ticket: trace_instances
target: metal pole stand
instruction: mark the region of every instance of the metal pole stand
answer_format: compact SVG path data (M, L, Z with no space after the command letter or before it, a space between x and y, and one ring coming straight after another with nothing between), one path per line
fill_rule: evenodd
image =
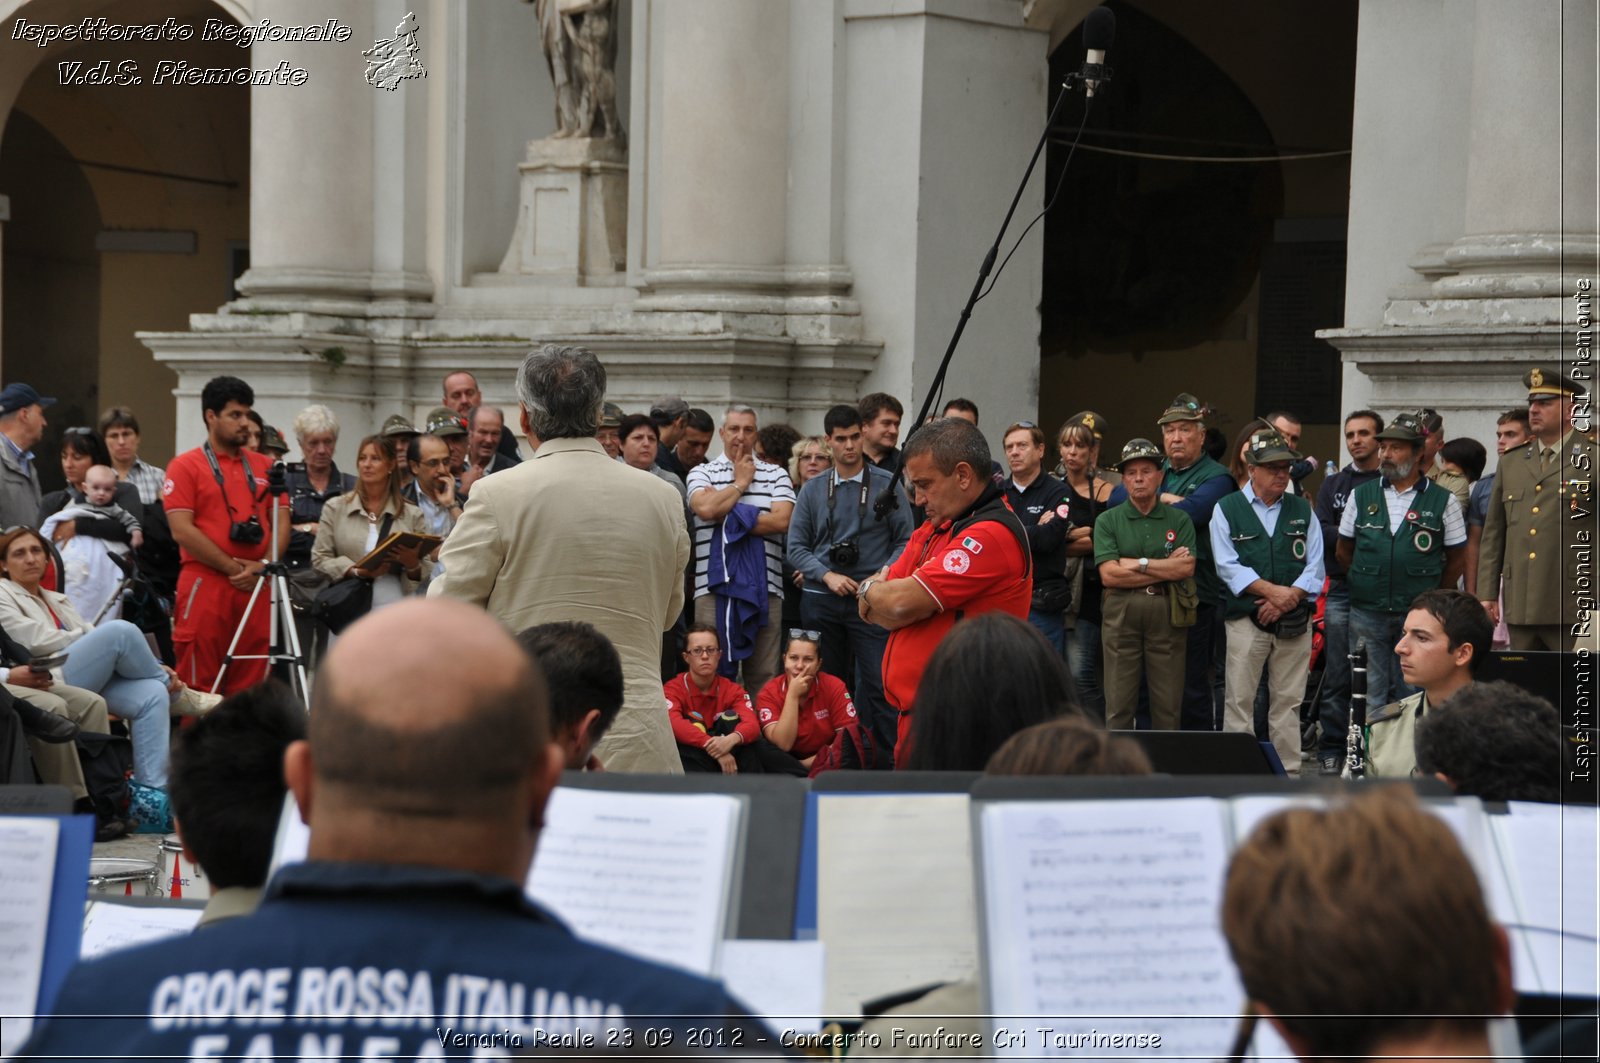
M267 660L270 674L283 665L288 674L286 678L304 703L309 705L309 688L303 656L293 615L287 579L288 570L280 555L279 538L282 510L275 500L287 495L283 462L274 463L269 472L267 493L272 502L271 507L269 559L256 580L242 618L234 633L212 688L213 693L218 692L229 667L236 660ZM264 586L269 595L269 653L234 655Z

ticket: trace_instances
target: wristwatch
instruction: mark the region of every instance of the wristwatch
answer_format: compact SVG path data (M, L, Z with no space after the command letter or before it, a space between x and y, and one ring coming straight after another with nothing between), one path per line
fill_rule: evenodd
M859 599L865 600L869 589L877 580L876 577L868 577L859 584L856 594Z
M1139 560L1139 570L1140 574L1146 574L1149 566L1149 557L1141 557Z

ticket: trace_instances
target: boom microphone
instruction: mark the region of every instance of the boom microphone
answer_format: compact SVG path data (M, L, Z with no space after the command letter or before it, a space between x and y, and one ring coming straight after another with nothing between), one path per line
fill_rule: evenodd
M1116 20L1114 13L1107 7L1101 6L1091 10L1084 23L1083 38L1086 51L1086 61L1079 75L1085 86L1086 97L1093 97L1099 84L1111 79L1111 70L1105 64L1106 55L1115 39Z

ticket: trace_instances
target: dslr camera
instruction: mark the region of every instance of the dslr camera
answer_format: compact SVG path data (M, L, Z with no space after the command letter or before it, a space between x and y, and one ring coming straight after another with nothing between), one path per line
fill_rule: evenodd
M265 530L255 514L251 514L247 521L235 521L231 523L229 531L229 540L246 545L256 545L264 542Z
M834 564L840 567L847 568L855 566L860 560L860 550L857 537L852 536L846 539L832 544L830 548L830 557Z

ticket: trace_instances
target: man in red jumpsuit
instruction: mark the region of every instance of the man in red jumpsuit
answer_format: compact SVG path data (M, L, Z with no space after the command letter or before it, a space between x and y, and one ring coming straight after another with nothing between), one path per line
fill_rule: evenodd
M166 470L162 497L173 535L180 547L182 564L177 589L173 634L178 674L189 685L204 691L214 687L228 648L245 617L246 606L269 556L272 500L267 491L270 457L243 449L249 434L253 389L241 379L224 375L208 381L201 394L208 442L175 457ZM234 693L266 677L270 614L270 588L263 585L234 652L237 658L228 668L220 692ZM286 547L291 529L286 496L280 498L279 555Z
M963 617L1001 609L1026 620L1032 597L1031 557L1025 530L991 477L992 459L988 444L977 427L960 418L940 418L915 431L901 453L905 478L928 517L913 533L902 555L882 572L861 582L857 592L860 617L891 631L883 660L883 682L886 698L900 713L894 757L896 767L904 767L909 755L910 714L923 670L942 637Z

